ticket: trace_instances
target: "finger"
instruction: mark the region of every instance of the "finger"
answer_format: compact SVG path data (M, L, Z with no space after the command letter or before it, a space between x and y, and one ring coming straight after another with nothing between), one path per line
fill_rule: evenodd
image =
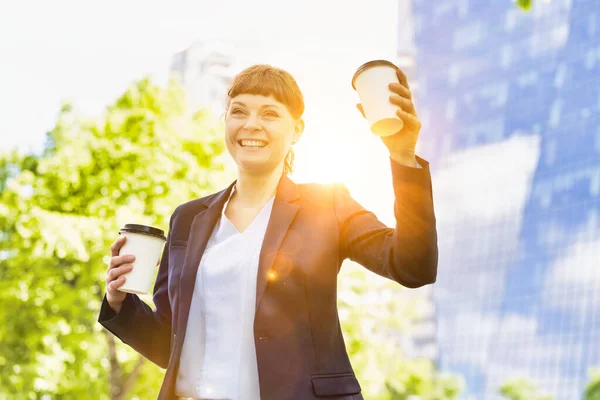
M110 292L116 292L118 288L122 286L125 282L126 281L126 277L122 276L117 279L113 281L108 284L108 288Z
M121 276L131 271L132 269L132 265L130 264L125 264L121 266L110 270L107 275L107 282L109 282L113 281L117 279Z
M396 72L400 83L407 88L410 88L407 78L403 71L399 68L397 68Z
M356 104L357 109L358 109L364 118L366 118L362 105L359 103L360 104Z
M389 83L389 88L392 92L409 99L412 99L412 95L411 90L400 84L396 83L391 83L390 85Z
M124 244L126 240L126 236L122 235L110 246L111 254L112 257L120 255L119 254L119 252L121 248Z
M393 96L390 96L390 102L398 106L403 110L408 113L412 114L416 116L416 111L412 101L403 97L395 95L391 95Z
M397 110L397 115L402 119L404 123L416 129L420 129L421 127L421 123L419 119L416 116L406 112L402 110Z
M122 264L126 263L127 262L132 262L136 259L134 255L126 254L128 255L118 256L112 257L108 269L110 269L118 267Z
M132 262L136 259L134 255L126 254L127 255L112 257L111 259L108 268L108 270L118 267L123 264L128 262Z

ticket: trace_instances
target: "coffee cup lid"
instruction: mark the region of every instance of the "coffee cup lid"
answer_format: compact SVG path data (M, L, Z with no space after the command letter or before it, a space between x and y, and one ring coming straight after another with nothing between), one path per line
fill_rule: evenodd
M156 237L162 239L166 241L166 239L164 235L164 231L160 229L148 226L136 224L125 224L125 226L120 229L119 233L124 232L136 233Z
M355 81L359 74L365 71L366 69L377 66L389 66L395 68L393 69L397 69L397 66L391 62L386 60L373 60L368 62L367 62L360 66L355 73L352 79L352 86L354 90L356 90L355 83Z

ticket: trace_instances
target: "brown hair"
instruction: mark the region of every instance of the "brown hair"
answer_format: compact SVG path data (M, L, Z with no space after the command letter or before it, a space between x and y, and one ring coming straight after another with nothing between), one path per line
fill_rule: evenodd
M297 120L301 118L304 112L304 102L303 95L296 81L291 74L284 70L279 68L264 64L259 64L248 67L235 76L227 94L226 105L226 110L228 109L231 99L241 94L250 94L268 96L272 96L278 101L286 106L293 117ZM291 147L284 161L284 174L289 174L293 171L294 153Z

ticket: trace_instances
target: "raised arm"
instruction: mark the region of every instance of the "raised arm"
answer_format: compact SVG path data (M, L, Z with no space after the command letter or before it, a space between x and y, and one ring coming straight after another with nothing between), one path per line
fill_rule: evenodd
M394 210L396 225L395 229L387 227L373 213L368 211L355 201L344 186L336 186L334 196L334 207L340 230L340 255L342 259L349 258L381 276L391 279L407 287L414 288L435 282L437 273L438 256L436 222L434 212L431 179L428 162L418 157L416 158L422 168L415 168L402 165L390 159L395 197Z

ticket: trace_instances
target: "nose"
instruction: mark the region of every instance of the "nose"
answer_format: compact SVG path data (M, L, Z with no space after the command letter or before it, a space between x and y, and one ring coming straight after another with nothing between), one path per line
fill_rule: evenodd
M246 130L251 131L259 131L261 130L261 126L258 122L258 118L255 116L250 115L252 116L249 116L244 127Z

